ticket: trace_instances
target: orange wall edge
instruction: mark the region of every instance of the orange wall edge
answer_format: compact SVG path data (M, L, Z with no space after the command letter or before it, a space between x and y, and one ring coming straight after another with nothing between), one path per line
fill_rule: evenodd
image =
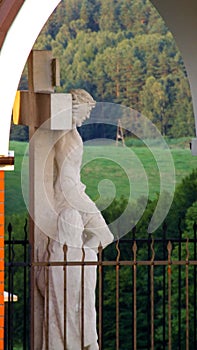
M4 188L5 190L4 183L4 171L0 171L0 350L4 349L4 298L4 227L5 221L4 202Z

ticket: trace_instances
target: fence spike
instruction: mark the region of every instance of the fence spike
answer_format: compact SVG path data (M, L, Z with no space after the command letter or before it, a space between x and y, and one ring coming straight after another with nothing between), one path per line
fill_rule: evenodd
M10 222L8 225L8 232L10 236L12 232L12 224Z
M116 243L116 247L117 253L116 262L119 263L120 257L120 250L119 245L119 241L118 239Z
M152 256L151 259L152 264L153 264L155 257L154 243L154 238L152 238L151 247Z
M135 265L137 262L137 245L136 241L134 241L132 249L133 251L133 259Z
M25 219L24 230L25 236L25 240L27 240L28 234L27 229L28 223L27 219Z
M186 244L186 264L190 263L189 262L189 254L190 256L189 251L189 238L187 235Z

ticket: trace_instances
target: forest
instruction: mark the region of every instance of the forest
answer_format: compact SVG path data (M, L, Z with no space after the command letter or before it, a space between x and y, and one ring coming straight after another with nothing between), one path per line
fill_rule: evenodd
M45 25L36 42L34 48L52 50L54 56L60 60L61 74L61 86L56 89L61 92L69 92L71 88L85 88L99 102L109 102L123 105L138 111L150 119L158 128L163 136L174 138L194 135L194 120L190 89L184 64L180 53L172 36L161 17L151 3L147 0L68 0L63 0ZM12 128L12 138L24 140L28 138L27 130ZM27 78L25 69L19 88L27 89Z

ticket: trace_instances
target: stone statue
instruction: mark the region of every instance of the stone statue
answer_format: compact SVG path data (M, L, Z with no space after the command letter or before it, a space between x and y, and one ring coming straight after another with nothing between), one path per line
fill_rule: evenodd
M97 256L98 248L100 244L105 247L113 241L113 236L109 230L100 212L92 201L85 193L85 186L81 183L80 176L80 170L83 152L83 142L76 128L81 125L84 120L89 117L91 110L95 105L93 98L84 89L71 90L73 102L73 129L65 132L60 132L58 140L54 147L55 168L54 191L54 203L55 209L58 215L57 224L57 231L53 238L49 238L49 243L47 249L43 257L43 261L64 261L63 245L67 245L67 261L82 261L82 246L85 253L85 261L97 261ZM43 335L43 343L42 350L46 350L47 346L49 350L64 350L64 315L66 319L66 350L81 350L81 266L69 266L66 268L67 272L67 308L66 317L64 314L64 274L62 266L49 267L48 280L48 288L46 285L46 270L43 269L39 272L37 281L41 293L46 301L46 293L48 293L49 299L49 308L45 304ZM96 266L85 266L84 273L84 349L89 350L98 350L96 323L95 296L96 280ZM48 315L48 321L46 315Z

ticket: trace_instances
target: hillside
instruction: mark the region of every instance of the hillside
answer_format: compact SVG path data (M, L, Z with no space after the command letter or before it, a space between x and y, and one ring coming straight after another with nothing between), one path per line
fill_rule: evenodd
M175 137L194 136L194 119L189 85L182 59L171 34L161 18L148 0L72 0L68 1L62 0L60 4L43 29L35 45L35 49L48 49L53 51L54 55L60 59L61 67L61 87L57 90L67 92L72 88L83 88L90 92L97 101L113 102L128 106L139 111L152 120L164 136ZM27 87L25 74L23 76L20 87L23 88Z

